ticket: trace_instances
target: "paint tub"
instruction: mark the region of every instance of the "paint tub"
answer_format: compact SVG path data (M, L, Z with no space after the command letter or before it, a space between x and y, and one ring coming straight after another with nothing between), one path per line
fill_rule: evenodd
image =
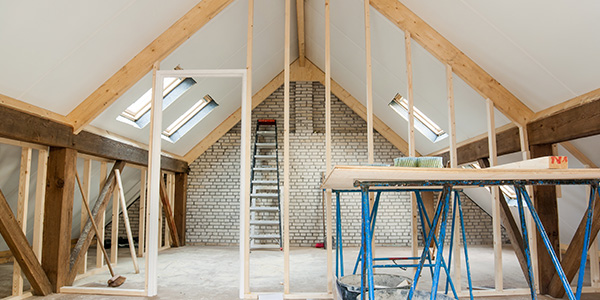
M349 275L342 277L337 280L337 290L341 300L355 300L360 295L361 289L361 274L356 274L354 275ZM412 282L410 278L398 275L386 274L374 274L373 279L376 291L379 290L391 289L395 290L398 289L409 289Z
M408 289L388 289L378 290L376 289L374 293L374 298L377 300L403 300L407 299L409 291ZM413 294L412 300L431 300L431 293L428 291L420 291L416 290ZM436 296L436 299L443 300L450 300L455 298L442 294L438 293ZM360 294L356 299L361 299Z

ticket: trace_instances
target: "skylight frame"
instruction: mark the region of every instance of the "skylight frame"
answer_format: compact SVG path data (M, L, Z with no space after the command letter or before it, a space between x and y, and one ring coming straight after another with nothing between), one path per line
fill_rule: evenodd
M117 116L117 120L141 129L150 123L150 105L152 94L152 89L150 89L137 100L120 114ZM163 110L178 99L189 90L197 83L192 77L165 77L163 80L163 105ZM131 106L140 108L134 110L130 110Z
M207 94L171 124L162 132L162 138L172 143L176 142L210 113L214 109L220 105L209 95Z
M438 125L421 111L413 105L414 116L415 120L415 128L422 134L434 143L438 142L448 137L448 133L447 133ZM406 120L408 121L408 101L403 97L399 94L396 94L392 101L388 104L392 109Z

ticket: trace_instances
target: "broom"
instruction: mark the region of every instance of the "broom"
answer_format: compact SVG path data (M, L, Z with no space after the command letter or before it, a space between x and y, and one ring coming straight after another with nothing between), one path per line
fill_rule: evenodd
M104 247L98 238L99 237L98 230L97 226L87 202L86 196L84 194L82 185L80 179L78 175L77 170L75 170L76 179L82 196L83 201L82 201L88 214L90 220L95 233L97 237L98 246L101 249L106 262L112 277L107 281L109 287L117 287L122 285L125 281L126 277L118 275L115 275L114 271L110 263L110 260L106 251Z

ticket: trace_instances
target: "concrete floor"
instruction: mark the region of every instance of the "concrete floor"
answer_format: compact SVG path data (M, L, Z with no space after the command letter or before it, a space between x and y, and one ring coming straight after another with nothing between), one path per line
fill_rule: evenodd
M162 251L159 255L158 276L159 291L158 296L148 299L238 299L239 273L239 251L237 247L209 247L188 246L180 248ZM326 292L326 253L324 249L304 248L292 248L290 252L290 284L292 293L315 292ZM283 253L279 251L253 251L251 255L251 291L256 292L271 292L275 293L283 291ZM474 247L469 247L469 256L472 269L473 285L479 289L492 289L494 269L492 262L493 253L491 247ZM116 267L116 273L128 278L121 288L134 289L142 289L144 285L144 260L140 259L141 274L134 274L132 265L127 249L120 249L119 263ZM503 275L505 289L516 288L527 288L526 284L513 252L509 247L503 251ZM12 264L0 265L0 298L10 295L12 272ZM76 286L106 287L106 280L111 278L107 270L102 273L76 281ZM54 294L43 299L142 299L137 297L94 296ZM410 256L410 248L388 247L376 247L376 256ZM358 248L344 248L345 275L351 274ZM377 269L379 273L397 274L412 277L412 270L390 269ZM428 289L431 285L429 271L425 270L419 282L419 289ZM503 297L479 297L476 299L531 299L527 296L505 296ZM463 261L463 280L462 285L463 289L467 287L466 272ZM600 299L600 295L585 295L582 299ZM93 267L94 256L90 255L88 259ZM540 295L539 299L552 299ZM589 286L589 274L585 284ZM442 276L441 283L446 281ZM43 297L31 297L37 299Z

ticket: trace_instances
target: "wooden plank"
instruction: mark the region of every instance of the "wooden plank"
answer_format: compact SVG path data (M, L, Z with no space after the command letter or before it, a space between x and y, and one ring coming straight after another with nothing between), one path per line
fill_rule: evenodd
M139 273L138 261L137 260L136 252L132 235L127 209L127 205L125 197L124 192L123 186L119 170L115 170L115 177L117 185L119 191L119 195L120 203L123 208L123 212L122 213L128 241L131 256L134 267L135 273Z
M527 121L533 117L533 111L530 109L472 60L457 48L434 29L405 6L397 0L371 0L371 5L393 23L397 25L400 29L411 34L413 38L434 56L443 63L451 65L455 74L461 78L475 90L485 98L491 99L499 110L512 121L517 124L525 125Z
M14 216L8 202L0 190L0 233L20 266L35 292L41 295L47 295L52 293L52 286L49 280L37 259L17 221Z
M580 222L566 251L562 256L561 263L566 276L569 281L573 280L578 271L581 255L583 249L586 221L587 223L587 217L584 213ZM541 283L547 283L547 294L548 294L556 298L562 298L564 295L564 291L558 274L553 274L547 281L541 281ZM597 236L600 229L600 218L596 217L600 215L600 205L595 205L594 207L591 231L591 237ZM596 192L596 197L594 201L600 201L600 196ZM551 240L555 246L556 239L551 235ZM586 202L589 198L589 193L586 198ZM591 242L589 246L593 245ZM540 264L540 269L542 268Z
M521 161L494 166L493 168L498 169L568 169L568 157L564 156L546 156L544 157L539 157L534 159L530 159Z
M175 185L174 208L174 222L177 229L177 234L179 241L180 246L185 246L186 236L186 221L187 201L188 173L175 173Z
M99 215L97 224L101 224L100 228L98 228L99 232L96 234L97 240L98 245L104 246L105 234L105 212L103 211L99 213ZM100 162L100 172L99 189L101 192L107 181L107 162ZM102 249L98 246L96 250L96 267L99 268L103 267L104 263L104 256L102 252Z
M84 161L83 178L83 182L82 184L83 188L82 192L86 199L90 199L91 185L91 161L89 158L85 158ZM81 209L81 213L80 232L82 232L85 224L87 220L87 213L82 203ZM83 262L80 270L80 274L83 274L87 272L87 252L83 258ZM82 202L84 199L82 196Z
M241 156L240 161L240 265L240 281L239 296L241 300L245 294L250 293L250 267L249 263L250 245L250 228L249 224L250 212L250 176L251 168L250 163L251 147L250 143L251 133L251 112L253 108L252 100L246 98L252 95L252 66L254 13L254 0L248 0L248 16L247 35L246 80L242 97L241 110L241 127L242 127L240 147ZM285 75L281 74L281 80L283 84Z
M75 246L71 252L70 263L66 266L70 266L69 274L65 285L72 285L72 284L76 277L78 268L93 239L94 235L92 229L92 225L90 220L88 220ZM122 171L126 163L122 161L117 161L114 165L99 193L97 199L94 204L92 211L95 220L97 224L104 224L103 216L111 196L115 188L114 179L114 170L117 169ZM99 241L102 242L103 238Z
M171 206L170 202L170 198L167 192L167 189L163 180L160 180L160 198L162 205L164 213L164 217L166 218L166 222L170 232L177 233L177 228L174 220ZM176 234L170 234L171 242L173 247L179 247L180 245L179 236Z
M18 199L16 219L25 235L27 232L27 218L29 199L29 192L31 168L31 164L32 148L22 148L21 153L21 160L19 176ZM12 296L19 296L23 294L23 279L21 269L18 264L13 264L13 273Z
M332 166L331 113L331 32L330 9L330 0L325 0L325 76L324 80L325 84L325 134L326 170L326 174L330 171ZM331 210L332 206L332 194L331 190L327 190L325 195L326 215L326 230L327 264L327 289L330 294L335 290L333 287L333 266L332 247L333 243L332 234L332 214Z
M554 186L533 186L534 198L534 206L547 233L555 253L560 253L559 225L557 200L556 195L556 190ZM540 235L537 233L538 263L538 273L540 285L540 294L548 294L556 287L552 287L551 280L555 273L551 258L547 252ZM552 155L552 145L535 145L530 147L532 158ZM557 172L561 169L551 171ZM559 282L557 285L563 286Z
M62 287L60 290L60 293L67 294L74 294L93 295L116 296L146 296L146 291L138 289L110 288L85 287L79 287L70 286L66 287Z
M69 256L71 248L71 234L73 211L74 185L75 180L73 171L76 165L76 151L72 149L51 147L49 153L44 219L42 266L48 277L52 286L53 291L57 292L62 286L71 284L68 279L69 267ZM77 274L77 269L73 272Z
M300 67L304 67L306 59L305 34L305 0L296 0L297 24L297 30L299 53L299 59L298 57Z
M284 143L283 148L284 152L283 163L283 179L284 183L283 188L283 241L284 263L284 294L290 294L290 273L289 250L289 222L290 170L290 22L291 24L290 15L290 0L286 0L285 5L284 45Z
M187 40L195 33L230 4L234 0L203 0L184 15L119 70L67 115L67 119L73 126L76 134L100 114L152 69L152 64L165 58Z
M81 153L92 155L113 160L124 160L129 163L140 165L147 165L148 151L131 145L123 143L95 134L84 131L77 135L73 135L71 127L15 110L11 108L0 106L0 117L3 121L0 124L0 137L31 143L42 145L58 147L72 148ZM187 172L189 169L186 162L168 157L162 156L162 166L163 169L175 172Z

